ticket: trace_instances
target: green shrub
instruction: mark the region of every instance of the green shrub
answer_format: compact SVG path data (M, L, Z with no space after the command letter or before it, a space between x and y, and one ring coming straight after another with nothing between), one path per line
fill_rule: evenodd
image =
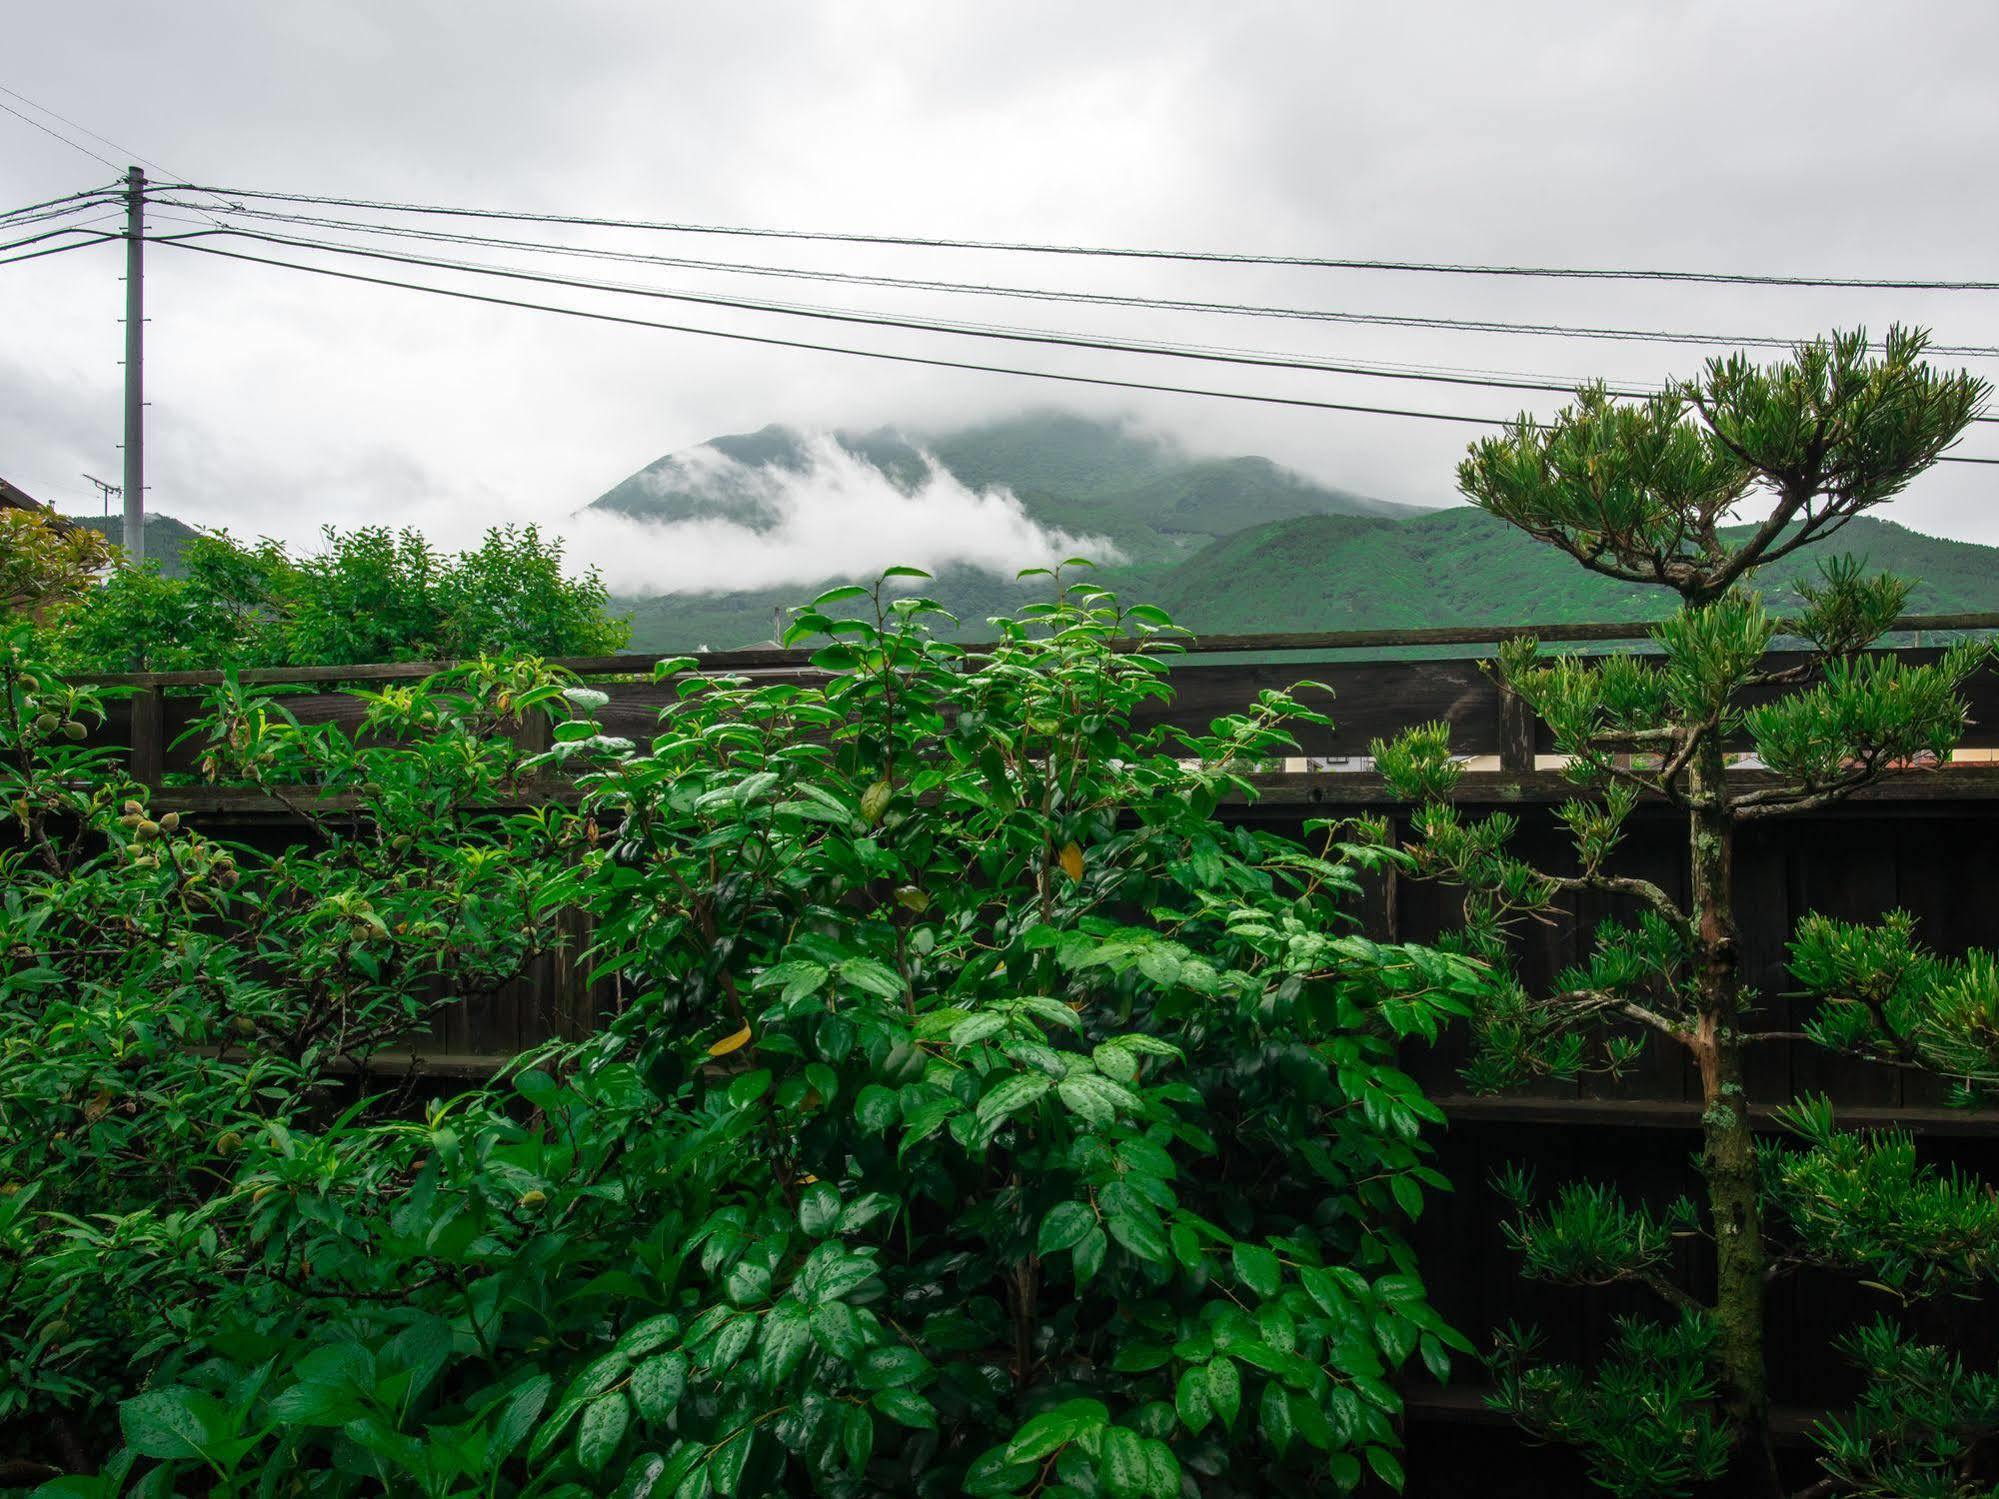
M621 649L630 635L627 622L606 616L608 596L594 569L574 578L565 574L562 544L531 527L492 529L478 547L455 555L438 553L418 531L369 527L343 532L326 529L320 551L294 557L275 541L246 546L221 533L193 536L181 550L180 576L166 577L155 564L120 567L56 615L54 650L72 672L125 671L135 664L154 670L468 659L497 652L559 657L606 654Z
M551 758L583 779L582 858L542 888L545 908L587 909L624 1008L603 1033L519 1059L500 1083L408 1118L255 1124L212 1193L180 1214L141 1214L148 1241L89 1226L96 1275L139 1288L199 1284L170 1320L132 1319L119 1417L125 1445L101 1478L56 1479L51 1495L209 1485L228 1492L1017 1494L1227 1495L1398 1478L1395 1374L1418 1357L1441 1377L1462 1340L1431 1309L1402 1230L1443 1182L1426 1164L1422 1128L1439 1117L1393 1056L1467 1008L1478 965L1358 935L1362 882L1400 858L1364 831L1314 826L1309 843L1214 816L1250 790L1242 767L1286 751L1302 706L1275 693L1202 733L1133 723L1164 697L1165 616L1081 592L1034 611L978 660L929 638L924 602L877 592L865 622L806 611L795 631L824 632L823 681L715 680L670 662L657 737L640 749L591 723L600 696L577 688ZM1112 645L1130 628L1153 637L1140 653Z

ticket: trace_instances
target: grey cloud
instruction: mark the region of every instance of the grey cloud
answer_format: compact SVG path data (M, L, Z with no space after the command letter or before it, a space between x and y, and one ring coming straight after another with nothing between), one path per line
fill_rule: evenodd
M225 0L205 7L30 10L10 19L10 85L180 170L251 185L707 221L1437 258L1946 274L1988 270L1999 202L1979 188L1999 144L1985 61L1999 44L1999 9L1970 0L1913 7L1863 3L1471 4L1006 5L701 3L568 6L409 0L294 7ZM1447 502L1465 428L1052 387L600 326L358 287L159 250L151 277L154 503L194 521L309 538L321 521L419 522L455 539L495 520L555 520L659 454L775 421L802 427L937 426L1057 397L1091 411L1129 408L1198 449L1262 452L1325 481L1417 504ZM1952 343L1999 343L1999 297L1650 287L1090 262L734 241L661 241L724 257L1388 311L1795 334L1860 322L1925 321ZM35 491L117 460L117 250L107 248L0 268L0 471ZM820 289L813 300L1317 354L1647 380L1691 367L1691 350L1063 309ZM1219 369L1197 383L1508 416L1515 394ZM1945 468L1923 478L1890 513L1924 530L1999 542L1989 469ZM111 174L15 121L0 119L0 206L52 195ZM996 361L1151 380L1189 372L1142 358L1014 350ZM975 359L999 353L973 341L852 331L849 342ZM771 292L754 281L660 271L660 284ZM778 318L702 311L710 326L786 332ZM1967 448L1999 455L1985 428Z

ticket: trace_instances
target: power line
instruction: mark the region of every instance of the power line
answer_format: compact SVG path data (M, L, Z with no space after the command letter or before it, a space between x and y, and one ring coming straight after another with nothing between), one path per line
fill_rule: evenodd
M0 103L0 110L17 118L57 140L115 170L118 164L63 134L59 131L4 103Z
M271 244L322 251L432 269L452 270L564 288L613 292L640 297L912 331L946 333L1005 341L1265 368L1561 394L1573 393L1574 386L1533 379L1459 374L1435 370L1384 370L1353 363L1317 360L1261 351L1223 350L1145 341L1081 336L1052 331L893 316L838 309L750 301L714 295L568 277L463 261L399 254L363 246L226 228L156 238L169 244L219 234ZM1613 394L1632 399L1655 393L1618 389Z
M107 186L82 191L0 212L0 221L16 221L30 222L46 213L57 217L62 213L74 211L95 201L108 199L117 193L115 186Z
M101 223L115 216L101 214L78 225L49 230L14 240L0 243L0 252L55 238L87 233L89 225Z
M552 275L460 260L404 255L348 244L244 230L223 229L154 237L160 243L177 243L218 234L278 245L350 255L431 269L452 270L575 289L612 292L648 298L924 332L938 332L1109 352L1136 353L1269 368L1558 393L1569 393L1575 387L1543 380L1464 375L1437 370L1372 368L1363 364L1306 359L1267 351L1235 350L1147 341L1087 337L1052 331L934 319L919 319L778 302L760 302L708 294ZM1620 396L1639 396L1645 393L1620 389Z
M1507 425L1504 419L1197 388L1078 375L857 348L665 322L385 278L200 245L178 236L156 241L196 253L283 268L360 283L421 292L483 304L547 312L587 320L815 352L841 354L928 367L956 369L1117 388L1205 396L1249 402L1493 426Z
M85 248L100 242L120 240L126 237L121 233L98 232L85 239L0 259L0 266L64 253Z
M77 121L70 119L5 85L0 83L0 92L57 121L125 155L128 159L137 161L169 175L176 175L167 168L124 145L100 134Z
M1999 291L1999 281L1840 277L1643 269L1582 268L1321 257L1273 254L1053 244L689 223L398 202L185 184L190 188L221 196L404 213L680 233L927 248L1210 263L1480 276L1683 282L1798 287L1958 291Z
M129 160L146 165L167 176L178 177L182 175L154 160L75 121L1 83L0 91L32 109L57 121L123 154ZM95 158L118 170L118 164L100 156ZM81 150L87 149L58 134L57 137ZM205 205L190 205L201 211ZM7 110L18 115L18 111ZM38 128L49 129L38 124ZM86 152L94 156L95 152ZM0 108L8 107L0 104ZM38 122L28 120L32 124Z
M876 287L1053 302L1465 332L1722 347L1794 348L1799 339L1773 336L1563 325L1290 307L904 277L813 268L710 260L526 240L518 240L309 215L240 208L220 209L225 215L419 240L733 274L787 278ZM1936 345L1930 352L1945 357L1999 357L1999 345Z
M420 292L482 304L545 312L592 321L697 335L738 342L868 358L923 367L956 369L1102 387L1199 396L1243 402L1487 426L1509 426L1509 420L1463 414L1377 406L1089 376L865 349L678 324L429 285L242 253L174 237L160 241L195 253L287 269L359 283ZM1939 461L1999 464L1999 459L1945 457Z

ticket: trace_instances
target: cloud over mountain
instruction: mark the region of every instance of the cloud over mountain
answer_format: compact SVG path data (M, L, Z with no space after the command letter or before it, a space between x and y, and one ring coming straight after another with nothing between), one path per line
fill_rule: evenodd
M1080 553L1102 561L1122 560L1106 537L1041 524L1029 516L1020 499L1004 486L969 487L922 449L908 445L889 470L827 433L782 434L782 461L759 461L727 451L726 440L664 458L621 487L634 503L586 508L561 526L576 560L599 566L612 591L622 594L712 593L810 583L832 576L863 576L897 563L934 571L965 565L1004 576Z

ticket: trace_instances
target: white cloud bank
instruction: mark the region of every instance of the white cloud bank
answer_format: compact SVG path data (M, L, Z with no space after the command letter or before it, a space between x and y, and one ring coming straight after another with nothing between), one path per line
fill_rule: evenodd
M1080 555L1101 563L1122 560L1108 539L1043 527L1027 515L1019 499L1007 489L972 490L925 454L928 470L922 481L905 491L825 433L804 438L802 469L742 464L710 450L662 476L677 487L698 487L725 504L771 521L764 527L719 517L649 523L602 510L586 510L554 527L566 540L572 565L598 567L612 592L623 595L723 592L813 583L835 577L865 577L893 564L912 565L933 572L952 565L970 565L1002 576Z

